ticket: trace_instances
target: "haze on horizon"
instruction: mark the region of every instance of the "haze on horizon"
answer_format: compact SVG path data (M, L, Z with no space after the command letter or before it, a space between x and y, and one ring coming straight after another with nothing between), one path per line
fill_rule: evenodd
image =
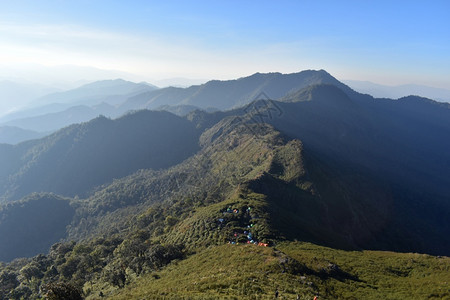
M156 80L177 77L195 79L231 79L249 75L256 72L274 72L291 73L306 69L324 69L339 79L364 80L386 85L419 84L442 88L450 88L450 21L448 17L450 6L449 1L435 1L427 3L420 1L397 2L383 1L372 3L357 1L338 2L332 1L280 1L276 3L264 1L242 3L237 1L218 2L148 1L31 1L3 1L0 13L0 79L19 78L31 81L57 81L96 80L117 77L137 81L144 80L154 84Z

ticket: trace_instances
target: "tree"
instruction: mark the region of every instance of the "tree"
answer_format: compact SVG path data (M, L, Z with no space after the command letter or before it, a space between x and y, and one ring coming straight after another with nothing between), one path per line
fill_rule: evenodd
M1 299L7 299L6 295L12 290L18 286L19 285L19 281L17 280L17 276L14 272L9 272L5 270L0 273L0 293Z
M169 216L166 217L165 222L167 226L171 227L175 225L178 221L179 220L175 217L169 215Z
M32 290L27 286L23 285L20 285L17 287L9 293L8 297L10 298L8 299L15 299L19 300L22 299L29 299L32 294Z
M80 290L75 287L69 283L61 282L56 283L49 283L42 287L42 291L44 295L45 299L52 300L82 300L83 298Z
M33 277L38 278L42 278L43 274L43 272L34 264L30 263L22 268L20 271L20 275L22 275L26 280L30 281Z

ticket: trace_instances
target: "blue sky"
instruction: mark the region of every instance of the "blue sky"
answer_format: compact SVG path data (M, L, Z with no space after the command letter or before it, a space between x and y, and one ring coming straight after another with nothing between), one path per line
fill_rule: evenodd
M146 80L175 77L227 79L249 75L256 72L278 72L289 73L307 69L325 69L339 79L367 80L390 85L411 83L450 88L450 1L190 1L83 1L45 0L37 1L0 1L0 65L37 64L49 66L60 65L76 65L118 70L136 74Z

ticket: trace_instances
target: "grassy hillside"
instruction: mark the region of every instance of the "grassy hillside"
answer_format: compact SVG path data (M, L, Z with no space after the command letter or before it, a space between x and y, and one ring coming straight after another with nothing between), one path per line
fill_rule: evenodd
M195 254L185 260L171 263L168 267L161 271L149 274L112 295L111 299L273 299L277 290L281 299L288 299L311 299L317 294L322 299L445 299L450 297L449 285L450 277L450 259L446 257L436 257L418 254L402 254L390 252L370 251L343 251L300 242L284 242L273 248L260 247L255 245L226 245L211 247ZM101 299L93 296L87 299Z
M378 251L346 251L323 247L307 243L297 242L293 243L283 243L277 246L283 252L314 270L320 272L337 269L329 263L336 265L341 272L351 276L347 279L332 276L318 283L319 293L331 299L446 299L450 297L449 281L450 277L450 258L413 253L401 253Z

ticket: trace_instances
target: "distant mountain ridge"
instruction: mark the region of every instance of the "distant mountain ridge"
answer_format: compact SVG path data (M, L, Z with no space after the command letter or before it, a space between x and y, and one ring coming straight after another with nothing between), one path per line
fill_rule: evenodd
M81 105L71 106L63 111L48 113L40 115L17 119L9 121L5 123L8 126L13 126L27 130L35 130L39 132L47 132L51 133L69 125L88 121L97 117L100 115L111 116L116 116L115 107L106 103L102 103L94 106Z
M338 81L324 70L317 71L309 70L290 74L272 73L267 74L257 73L250 76L232 80L225 81L213 80L201 85L192 86L188 88L180 88L170 87L144 93L131 98L121 105L124 109L153 109L163 105L193 105L203 109L214 108L221 110L225 110L234 108L245 105L261 96L261 93L265 93L268 97L275 100L313 84L319 84L324 83L333 84L347 90L350 89Z
M40 104L59 103L72 103L77 104L89 102L96 104L94 101L98 101L98 99L103 99L106 97L115 95L119 96L122 95L138 94L145 91L157 89L155 86L145 83L135 83L121 79L117 79L113 80L106 80L93 82L72 90L52 94L39 98L35 102Z
M207 111L226 110L245 105L259 97L269 97L273 99L278 99L310 85L325 83L337 85L350 94L354 92L323 70L317 71L309 70L291 74L271 73L264 74L260 73L234 80L223 81L213 80L201 85L184 88L171 87L160 89L146 83L134 83L119 79L94 82L72 90L48 95L35 101L40 103L39 106L7 115L0 119L2 125L19 127L23 129L41 132L50 132L72 124L87 121L99 115L104 115L108 117L117 117L131 110L148 109L165 109L183 116L196 109L203 109Z
M125 112L117 110L116 105L124 101L129 97L150 90L158 89L149 83L135 83L119 79L93 82L72 90L50 94L35 100L36 106L14 112L6 115L0 118L0 125L18 127L22 129L37 131L41 136L45 133L49 133L72 124L84 122L88 121L100 115L104 115L110 117L118 117ZM18 140L26 140L25 135L21 135L25 138Z
M367 81L347 80L343 80L343 82L351 87L355 90L359 92L369 94L377 98L389 98L396 99L411 95L415 95L432 99L437 101L446 102L450 102L450 90L442 88L436 88L422 85L410 84L391 86L378 84L371 82Z
M26 130L18 127L6 126L0 126L0 144L4 143L7 144L15 144L28 140L40 138L46 135L44 134L46 133L41 133L31 130Z
M361 95L337 80L325 71L309 70L291 74L271 73L264 74L259 73L233 80L220 81L216 80L209 81L204 84L191 86L186 88L170 87L159 89L152 85L145 83L134 83L120 79L112 80L97 81L69 91L47 95L35 101L40 103L38 107L10 114L1 118L0 121L3 125L14 126L29 130L44 131L55 130L74 123L87 121L100 114L112 117L117 117L130 110L147 109L160 109L164 106L170 111L183 115L195 109L204 109L208 111L218 110L226 110L245 105L259 97L264 93L264 97L268 97L274 100L285 98L307 86L318 84L331 84L340 88L352 98L360 99ZM98 107L85 110L85 115L80 110L77 117L70 112L74 110L72 106L83 105L89 107L103 102L115 106L114 110L107 108L103 110ZM67 119L67 122L56 121L51 125L43 129L39 128L39 120L45 119L50 120L49 112L55 114L53 116L62 120ZM434 93L436 99L443 99L448 91L441 89L433 89L429 91ZM414 94L416 90L413 85L409 93L403 92L391 95L404 96ZM347 81L357 87L360 82ZM360 91L375 91L368 89L360 89ZM411 86L402 86L406 89ZM375 93L375 97L381 94Z
M147 83L135 83L121 79L104 80L86 84L80 87L66 91L48 94L33 101L29 108L9 114L0 118L0 122L5 122L13 120L37 116L44 114L59 112L76 105L86 105L88 106L97 105L103 102L113 105L123 102L127 97L151 90L157 89L157 87Z
M57 92L58 89L43 85L24 82L17 82L9 80L0 80L0 117L1 117L11 111L19 109L29 104L33 100L39 97L41 97L47 94Z

